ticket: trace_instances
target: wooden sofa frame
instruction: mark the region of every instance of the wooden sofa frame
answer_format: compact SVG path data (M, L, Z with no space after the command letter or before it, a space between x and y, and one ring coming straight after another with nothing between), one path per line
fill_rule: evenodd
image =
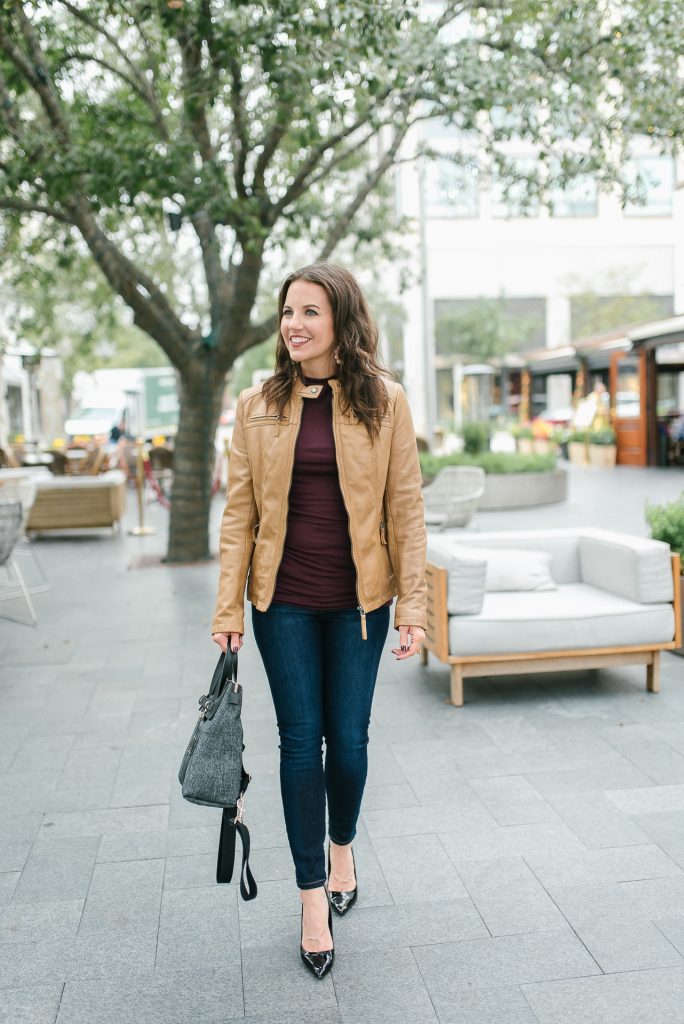
M674 592L675 635L673 641L659 644L536 652L521 652L491 655L449 655L449 617L447 609L447 570L428 561L426 575L428 592L427 603L427 628L421 656L423 665L428 664L428 651L432 652L442 662L450 665L450 699L452 704L459 707L464 703L463 684L464 678L598 668L613 665L641 664L646 666L646 683L648 692L660 692L660 651L681 647L682 641L680 582L680 554L671 554Z
M70 487L70 478L65 476L63 485L37 489L35 502L31 509L26 529L28 533L58 530L109 527L115 528L125 512L127 492L127 481L111 482L102 477L91 487Z

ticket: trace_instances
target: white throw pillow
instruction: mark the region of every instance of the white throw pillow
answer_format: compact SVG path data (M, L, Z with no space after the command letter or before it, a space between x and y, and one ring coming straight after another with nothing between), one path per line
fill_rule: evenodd
M472 550L482 552L486 557L487 561L485 589L488 592L528 591L545 591L556 590L557 586L551 574L551 564L552 556L549 551L497 548L486 549L474 547Z

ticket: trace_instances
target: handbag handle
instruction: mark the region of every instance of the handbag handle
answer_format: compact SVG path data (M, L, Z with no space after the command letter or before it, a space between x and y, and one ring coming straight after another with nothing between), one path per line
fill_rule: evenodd
M233 689L237 691L238 687L238 654L227 649L226 653L221 653L213 676L208 696L215 697L222 693L229 677L233 685Z

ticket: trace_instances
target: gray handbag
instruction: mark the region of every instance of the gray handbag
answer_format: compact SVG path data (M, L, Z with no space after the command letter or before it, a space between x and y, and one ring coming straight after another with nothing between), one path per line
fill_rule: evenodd
M178 776L184 798L194 803L222 808L222 817L216 879L218 883L231 882L233 871L237 830L240 834L243 850L240 889L243 900L256 898L257 887L249 866L250 839L249 832L243 821L244 809L244 795L251 777L245 771L242 759L244 748L241 717L242 689L237 680L237 654L229 651L221 654L213 676L209 693L199 699L200 714L181 762Z

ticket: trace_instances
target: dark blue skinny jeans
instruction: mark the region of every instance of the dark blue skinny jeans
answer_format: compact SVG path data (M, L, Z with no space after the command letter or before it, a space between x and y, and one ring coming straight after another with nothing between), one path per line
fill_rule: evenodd
M379 663L389 626L389 607L383 607L367 614L367 640L362 639L360 617L356 607L339 611L326 611L273 602L264 613L252 608L253 632L263 661L274 702L280 739L280 781L286 827L299 889L311 889L325 884L327 876L324 848L327 798L329 836L336 844L349 844L354 838L367 774L367 748L371 706ZM325 739L325 764L322 757L322 740Z

